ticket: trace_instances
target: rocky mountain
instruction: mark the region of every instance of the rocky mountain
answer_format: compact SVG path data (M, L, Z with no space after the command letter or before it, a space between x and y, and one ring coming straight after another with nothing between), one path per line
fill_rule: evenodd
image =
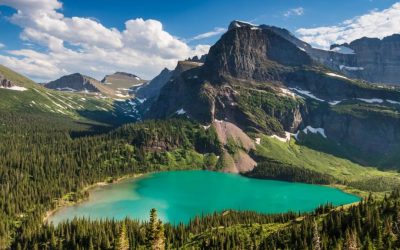
M190 69L203 65L203 63L196 57L196 58L183 61L179 61L176 66L174 70L170 70L166 68L157 76L154 79L140 87L135 90L135 96L141 99L151 99L156 97L159 95L160 91L168 81L177 77L182 73Z
M158 75L150 81L135 89L134 92L135 96L140 99L150 99L155 97L158 96L159 92L164 85L169 81L173 74L173 71L170 70L166 68L164 68L160 73L159 75Z
M336 45L331 46L331 51L336 51L342 54L342 58L334 60L332 66L341 71L348 76L365 80L371 82L381 83L400 84L400 34L394 34L394 35L386 37L382 39L374 38L365 38L358 39L348 44Z
M126 96L129 95L131 88L137 88L147 82L147 80L144 80L137 76L133 74L122 72L116 72L113 74L105 76L102 80L101 83L105 84L109 88L113 90L118 94Z
M272 26L264 25L259 25L264 29L269 29L273 31L291 42L311 56L312 59L324 65L332 70L340 72L347 77L359 79L374 83L394 84L399 86L400 82L400 56L399 52L400 44L400 34L395 34L382 39L374 38L365 38L358 39L347 44L335 44L331 46L330 50L315 49L311 45L297 38L292 34L288 30ZM238 22L233 25L246 25L246 23Z
M147 113L148 118L162 118L181 115L197 120L207 126L220 122L232 124L247 132L264 133L285 141L296 138L299 143L307 143L311 146L320 145L319 149L334 154L340 154L366 165L374 164L386 167L396 167L397 153L400 147L400 89L372 85L350 78L330 69L307 50L307 44L301 44L298 39L283 30L264 25L256 26L241 22L232 22L229 29L211 49L204 63L176 75L165 85ZM313 144L311 139L324 139L324 143ZM371 156L366 160L365 154Z
M83 75L79 73L75 73L70 75L64 76L56 80L50 82L44 85L47 88L61 91L76 92L94 93L101 94L108 96L118 97L122 97L122 95L120 96L112 89L106 86L100 82L93 78Z

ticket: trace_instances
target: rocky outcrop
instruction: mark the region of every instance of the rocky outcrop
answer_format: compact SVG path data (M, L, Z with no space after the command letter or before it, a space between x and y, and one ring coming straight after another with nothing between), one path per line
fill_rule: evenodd
M0 75L0 87L6 88L10 88L14 86L14 85L11 81L7 79L1 74Z

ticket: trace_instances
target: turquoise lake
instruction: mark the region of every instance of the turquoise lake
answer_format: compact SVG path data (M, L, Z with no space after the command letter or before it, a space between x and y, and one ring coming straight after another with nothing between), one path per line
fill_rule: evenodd
M78 217L82 217L94 219L110 218L121 219L128 217L141 220L148 220L150 208L156 208L160 217L163 221L172 223L187 222L195 216L228 209L243 210L251 210L266 213L278 213L290 211L311 211L320 205L325 204L329 202L336 206L355 202L360 200L357 196L351 195L336 189L324 186L247 178L239 175L205 171L178 171L151 174L131 180L96 188L90 191L89 200L73 206L61 208L48 220L56 225L61 221Z

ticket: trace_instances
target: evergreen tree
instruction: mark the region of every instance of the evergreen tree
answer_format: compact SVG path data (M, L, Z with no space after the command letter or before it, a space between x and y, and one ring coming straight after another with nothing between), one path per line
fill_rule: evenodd
M157 227L156 238L155 238L152 246L152 250L164 250L165 248L165 235L164 226L161 220L159 220L158 223Z
M321 243L318 229L318 225L316 221L314 219L314 225L313 240L312 238L313 242L313 250L321 250Z
M129 241L127 235L126 223L122 223L118 240L118 244L117 249L120 250L129 250Z
M157 212L155 208L152 208L150 212L150 219L149 224L147 230L147 234L146 238L147 244L148 249L157 250L164 250L165 248L165 237L164 226L162 222L157 217Z
M344 250L359 250L358 242L356 233L348 230L346 233L346 239L344 247Z

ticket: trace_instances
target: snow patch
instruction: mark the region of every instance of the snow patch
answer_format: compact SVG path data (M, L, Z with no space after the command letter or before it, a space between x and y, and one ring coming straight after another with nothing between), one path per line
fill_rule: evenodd
M186 113L186 111L182 108L178 110L175 112L175 113L179 115L187 114Z
M258 26L253 24L249 22L237 20L235 20L235 27L238 28L242 27L242 25L246 25L255 27L259 27Z
M290 141L291 137L291 133L289 132L285 132L285 137L280 137L276 135L274 135L270 136L270 137L278 140L283 142L287 142Z
M378 98L366 99L361 98L357 98L358 100L369 103L383 103L383 100Z
M143 103L147 100L146 98L140 99L141 98L136 98L137 101L142 104Z
M323 102L325 102L325 100L319 98L314 95L309 91L299 89L295 88L290 88L290 89L295 91L310 98Z
M280 88L281 91L284 95L289 96L294 98L296 96L295 93L294 93L288 89L284 88Z
M259 145L261 144L261 138L255 138L255 143Z
M343 101L332 101L328 103L333 106L338 104L342 102Z
M129 96L130 95L125 95L118 93L114 94L118 97L124 98L128 98Z
M308 134L308 132L315 134L319 133L321 135L325 138L327 138L326 133L325 135L325 130L322 128L314 128L310 126L307 126L304 130L303 128L303 132L306 134Z
M298 46L297 46L297 48L305 52L307 51L303 48Z
M74 92L78 91L74 89L69 87L65 87L61 88L57 88L57 90L62 91Z
M0 86L1 89L5 89L17 91L26 91L27 89L28 88L16 86L8 87L6 87Z
M345 79L350 80L350 79L346 77L335 73L329 72L325 74L327 74L327 75L331 76Z
M339 46L337 47L336 47L330 50L331 51L342 54L355 54L354 50L350 48L343 46Z
M400 106L400 102L391 100L385 100L388 102L392 104L399 104Z
M340 70L346 69L344 70L353 71L360 71L365 69L362 67L353 67L342 65L339 66Z

